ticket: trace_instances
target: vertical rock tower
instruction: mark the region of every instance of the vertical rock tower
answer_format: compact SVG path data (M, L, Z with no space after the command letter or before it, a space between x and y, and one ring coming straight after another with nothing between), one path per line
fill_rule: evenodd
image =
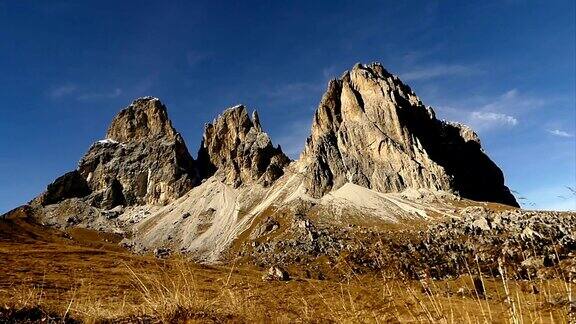
M505 185L502 172L483 151L478 136L469 128L463 125L438 120L432 108L425 106L411 89L377 63L366 65L357 64L339 78L330 82L314 116L310 135L295 168L304 177L303 186L309 195L319 198L349 182L381 192L398 192L408 188L452 191L472 200L494 202L518 206L514 197ZM192 158L182 138L172 125L165 106L157 98L144 97L136 100L114 118L104 139L93 144L79 163L77 170L67 173L48 186L47 191L32 202L42 205L53 204L69 198L84 197L92 206L109 209L119 205L164 205L182 196L204 179L215 176L221 181L234 187L256 185L269 186L282 176L290 160L263 130L256 111L250 119L246 107L240 105L227 109L211 123L206 125L197 161Z
M465 126L438 120L430 107L426 107L409 87L387 71L378 62L368 65L357 64L339 79L331 80L314 116L311 133L298 163L305 177L305 185L310 195L319 197L349 182L382 192L396 192L409 188L457 191L461 196L475 200L496 202L519 206L505 184L502 172L485 154L475 133Z
M268 135L262 129L257 112L253 112L252 120L249 118L247 110L242 104L227 109L210 124L205 124L205 130L198 156L198 166L202 170L204 178L215 174L223 178L225 183L237 187L243 184L247 185L257 183L264 186L270 185L283 174L283 169L291 161L282 151L280 146L274 147Z

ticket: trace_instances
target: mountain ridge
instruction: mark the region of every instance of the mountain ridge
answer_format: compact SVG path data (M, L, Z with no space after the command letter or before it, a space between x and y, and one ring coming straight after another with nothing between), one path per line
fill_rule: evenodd
M182 137L172 125L166 108L157 97L139 97L115 116L103 140L95 142L80 161L77 169L59 178L42 194L31 202L36 215L44 224L61 228L84 227L122 235L124 239L121 244L137 252L164 249L186 253L201 261L211 263L220 261L239 247L257 252L256 242L267 236L274 223L287 235L309 235L315 242L315 232L290 229L319 216L319 221L338 226L356 222L382 226L457 217L460 206L502 204L517 207L517 203L505 185L502 173L483 151L477 134L467 126L438 120L432 108L424 105L411 89L377 63L365 65L358 64L338 78L330 81L314 115L309 136L298 160L290 161L279 145L274 146L256 111L250 116L247 106L237 105L226 109L205 126L197 158L191 156ZM286 229L279 219L287 217L294 225Z

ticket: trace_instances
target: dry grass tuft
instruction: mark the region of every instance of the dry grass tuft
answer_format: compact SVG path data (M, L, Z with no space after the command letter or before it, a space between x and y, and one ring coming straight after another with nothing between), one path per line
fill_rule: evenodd
M109 296L94 288L95 283L83 283L56 295L44 287L14 287L8 294L10 302L5 302L0 319L30 317L72 322L76 319L85 322L136 322L140 321L181 322L312 322L323 321L345 323L370 322L378 323L389 322L478 323L569 323L572 284L559 280L511 282L504 274L500 279L483 278L481 293L477 277L467 276L452 280L437 281L426 279L418 281L406 281L382 278L374 275L353 275L341 282L304 279L297 278L289 282L262 282L257 271L246 269L199 267L180 258L161 264L139 268L124 264L125 279L130 287L119 302L117 296Z

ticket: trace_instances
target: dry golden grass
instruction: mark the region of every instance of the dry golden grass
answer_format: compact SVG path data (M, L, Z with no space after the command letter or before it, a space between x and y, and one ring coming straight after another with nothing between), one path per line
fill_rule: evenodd
M44 314L40 318L75 320L89 323L108 322L130 323L135 322L279 322L397 323L414 322L457 323L570 323L569 310L574 287L568 280L549 280L513 281L506 277L474 279L474 267L471 265L470 275L451 280L435 281L431 280L409 281L384 277L381 273L357 274L344 264L331 265L333 274L327 273L327 280L315 280L296 277L287 282L266 282L261 279L262 270L248 267L199 265L177 256L167 260L160 260L147 256L138 256L121 251L104 239L96 243L86 244L34 231L41 230L29 225L13 224L20 234L8 236L8 230L0 228L0 268L4 269L0 281L0 322L15 320L14 311L21 310L19 320L40 312ZM91 233L91 240L100 240Z
M522 282L484 278L483 283L485 292L478 291L472 277L464 276L454 280L434 281L405 281L381 278L376 275L351 276L343 280L315 280L295 278L288 282L263 282L257 270L198 266L179 258L159 263L150 263L141 268L127 262L115 269L122 276L109 282L105 278L81 279L68 287L61 286L56 276L40 284L16 283L0 292L1 303L13 309L20 309L40 306L46 311L64 318L68 316L86 322L98 322L107 320L131 322L150 319L166 322L182 321L203 322L306 322L377 323L400 322L479 323L568 323L570 292L573 287L561 280ZM123 281L120 295L117 288L119 280Z

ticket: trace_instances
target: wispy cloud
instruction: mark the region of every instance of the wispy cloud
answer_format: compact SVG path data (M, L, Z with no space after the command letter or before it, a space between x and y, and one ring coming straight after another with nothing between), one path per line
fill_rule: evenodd
M285 103L292 103L300 101L304 99L317 98L326 87L326 82L318 83L296 82L294 83L288 83L275 86L267 89L265 88L261 89L262 93L262 96L274 101L281 101Z
M322 71L323 78L327 81L333 79L337 77L337 70L336 66L332 65L332 66L325 67Z
M62 85L54 88L50 90L48 94L50 98L56 99L64 97L73 94L77 89L76 85L70 84L65 84L67 85Z
M438 107L441 116L448 119L463 122L474 128L475 130L482 131L506 127L509 128L519 125L521 121L518 116L522 116L531 111L551 103L543 99L526 95L521 93L516 89L511 89L498 96L490 97L473 98Z
M131 87L125 91L127 93L134 97L139 97L149 95L154 88L158 80L158 73L154 73L142 78L131 84Z
M269 91L268 95L272 97L282 97L286 95L297 93L316 91L322 90L322 86L320 84L306 83L291 83L282 85L275 88Z
M123 92L121 88L116 88L110 91L106 92L95 92L83 91L77 86L73 84L67 84L65 85L59 86L52 89L48 92L48 96L53 99L59 99L67 97L70 97L77 100L82 101L100 99L110 99L119 97Z
M501 113L488 112L478 111L473 111L470 115L471 120L476 124L484 124L487 126L515 126L518 124L518 120L515 117Z
M521 113L541 107L545 105L547 101L541 98L537 98L528 96L520 93L517 89L511 89L500 96L494 100L482 106L480 110L489 111L487 110L496 111L506 111L512 113Z
M91 100L102 99L111 99L119 97L122 93L122 89L118 88L116 88L112 90L112 91L99 93L95 92L96 93L83 93L78 96L77 99L81 101Z
M457 64L438 64L436 65L420 67L400 74L401 79L405 81L426 80L442 77L466 76L475 75L481 73L481 70L474 66L461 65Z
M569 133L565 131L557 129L552 129L554 130L548 130L546 131L552 135L560 137L569 138L575 137L574 136L574 134Z
M321 69L322 78L318 79L298 81L275 84L265 84L260 89L260 95L271 100L281 100L285 102L293 102L300 101L303 99L311 100L316 103L326 89L329 81L337 77L337 68L334 66L328 66Z

